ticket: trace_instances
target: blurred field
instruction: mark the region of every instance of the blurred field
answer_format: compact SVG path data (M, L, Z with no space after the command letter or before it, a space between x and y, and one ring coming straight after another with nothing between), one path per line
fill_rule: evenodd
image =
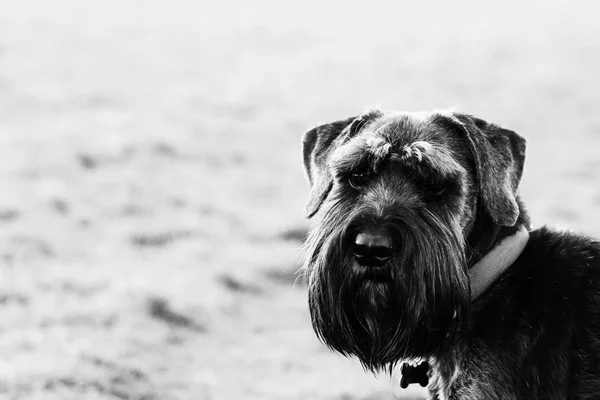
M600 236L600 28L593 2L497 2L492 6L478 2L338 2L224 1L220 2L107 0L100 2L58 0L3 3L0 15L0 399L363 399L389 399L422 392L401 392L395 378L366 375L357 363L330 353L315 339L309 324L305 286L295 282L299 247L309 223L299 218L308 189L300 164L300 135L311 126L360 112L363 107L379 103L388 108L419 110L453 106L521 132L529 141L529 155L522 190L536 224L560 224Z

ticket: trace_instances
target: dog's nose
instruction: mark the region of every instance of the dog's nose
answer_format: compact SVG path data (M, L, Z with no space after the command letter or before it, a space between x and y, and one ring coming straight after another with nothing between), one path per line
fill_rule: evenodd
M382 266L393 254L392 237L388 233L378 230L370 229L359 232L355 238L353 248L354 255L361 265L370 266Z

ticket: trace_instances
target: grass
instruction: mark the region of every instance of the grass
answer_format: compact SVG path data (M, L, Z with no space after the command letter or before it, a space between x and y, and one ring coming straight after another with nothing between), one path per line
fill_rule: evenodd
M315 339L309 323L305 286L295 282L300 244L310 224L299 218L308 189L300 165L300 135L316 124L352 115L377 102L388 108L416 110L454 106L521 132L529 141L528 161L521 190L536 224L563 224L590 234L599 234L600 182L600 97L596 94L600 83L600 34L592 4L554 1L540 5L509 1L490 6L471 1L404 4L393 2L325 2L229 1L221 2L108 0L86 4L74 0L15 2L0 13L0 372L0 397L11 399L389 399L423 394L399 390L396 379L366 375L357 363L330 353Z

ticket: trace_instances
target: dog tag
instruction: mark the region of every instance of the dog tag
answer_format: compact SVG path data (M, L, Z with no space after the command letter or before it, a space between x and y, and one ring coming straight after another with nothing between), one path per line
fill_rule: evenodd
M407 363L403 363L401 370L402 377L400 383L401 388L406 389L409 384L418 383L423 387L427 387L429 379L427 373L429 368L429 364L427 362L423 362L416 366L413 366Z

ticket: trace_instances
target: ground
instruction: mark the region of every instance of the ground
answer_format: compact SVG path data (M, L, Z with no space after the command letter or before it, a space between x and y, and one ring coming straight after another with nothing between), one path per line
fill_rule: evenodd
M600 94L600 29L593 3L557 1L523 3L512 0L490 5L475 1L437 2L223 1L58 0L13 2L2 7L0 26L0 399L324 399L331 400L415 398L423 392L399 390L397 376L372 377L355 362L330 353L311 333L305 287L297 278L299 247L310 223L300 218L308 189L300 162L300 134L317 124L354 115L370 104L411 111L453 107L516 130L529 140L528 158L521 191L536 225L557 224L600 236Z

